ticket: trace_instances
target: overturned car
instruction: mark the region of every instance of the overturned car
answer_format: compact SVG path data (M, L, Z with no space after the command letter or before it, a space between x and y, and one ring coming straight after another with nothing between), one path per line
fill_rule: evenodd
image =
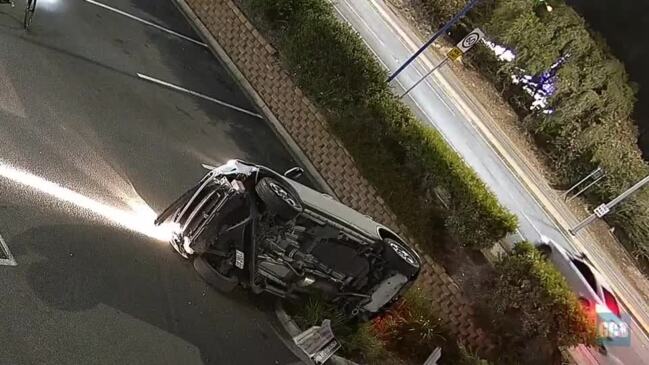
M225 164L214 168L196 185L168 207L156 220L156 224L173 224L176 230L170 244L182 257L194 260L194 267L204 280L222 291L230 291L240 284L256 293L268 292L281 297L298 297L304 294L316 292L336 305L350 317L371 317L384 309L402 294L417 276L420 269L420 258L398 235L382 225L325 195L294 181L303 172L298 168L290 169L283 176L268 168L238 160L230 160Z

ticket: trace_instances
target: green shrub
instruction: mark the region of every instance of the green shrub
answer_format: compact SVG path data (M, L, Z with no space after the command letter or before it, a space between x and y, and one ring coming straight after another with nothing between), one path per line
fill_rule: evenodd
M490 365L490 362L486 360L481 358L477 353L471 351L464 346L460 344L458 347L458 359L455 365Z
M447 338L439 324L439 319L433 311L430 305L430 296L424 289L416 287L410 289L398 303L385 315L374 320L373 329L389 350L397 353L402 357L415 362L423 362L435 348L446 344Z
M361 358L371 363L377 363L378 360L389 355L386 350L383 343L374 332L369 323L356 323L348 319L333 305L318 296L311 296L301 303L289 303L287 309L300 328L305 329L322 324L323 320L328 319L331 321L331 326L332 330L342 347L341 352L344 355L356 358Z
M516 246L511 255L503 257L496 265L497 277L493 286L490 307L497 319L515 318L518 330L513 335L523 342L529 342L537 338L545 338L554 346L563 347L595 343L595 327L593 322L589 319L565 280L561 275L531 244L521 243Z
M388 76L354 31L335 17L330 6L325 0L246 0L247 7L261 18L272 31L284 59L300 86L326 113L332 129L343 142L356 161L361 170L404 224L424 243L432 242L441 224L445 225L456 241L474 248L488 247L516 228L516 218L501 207L495 197L435 130L422 124L391 92L385 81ZM449 212L441 214L435 191L443 191L450 196Z
M448 21L456 15L464 7L467 2L466 0L422 0L422 3L429 13L433 15L434 19L433 20L438 24L442 24Z
M329 319L334 333L342 347L340 353L345 356L364 363L380 365L391 365L417 363L422 363L437 346L441 347L443 351L442 364L457 365L490 365L485 361L480 359L478 355L470 351L449 335L447 331L438 324L439 318L429 305L432 299L429 291L415 286L405 293L403 298L388 312L366 323L346 320L334 306L318 296L312 296L300 303L292 302L288 303L287 310L302 329L321 324L323 320Z
M385 314L373 320L372 325L373 331L378 338L382 340L388 350L399 355L401 359L406 359L408 363L421 363L426 360L433 350L439 346L442 350L442 356L440 364L465 365L489 365L487 361L481 359L476 353L472 352L450 335L447 329L440 325L440 318L431 307L432 295L427 289L417 286L410 289L398 303Z

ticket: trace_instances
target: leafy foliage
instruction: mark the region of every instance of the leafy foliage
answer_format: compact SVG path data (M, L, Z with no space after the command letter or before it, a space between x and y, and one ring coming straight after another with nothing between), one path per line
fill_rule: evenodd
M422 363L436 347L441 347L442 353L441 364L464 365L490 365L487 361L480 358L480 356L456 341L440 323L441 319L433 310L431 306L432 295L426 288L415 286L409 290L399 302L385 314L373 320L372 328L377 337L381 339L388 350L399 355L401 359L406 359L408 363Z
M430 307L431 293L420 287L414 287L405 293L403 298L384 315L376 318L370 322L360 323L352 321L345 321L333 305L317 296L311 296L301 303L290 303L288 310L301 328L305 329L315 325L320 325L324 319L331 319L333 333L342 346L342 354L369 364L388 365L422 363L437 346L441 347L443 351L442 364L457 365L490 365L487 361L483 360L474 352L460 344L439 324L439 317Z
M247 0L248 7L271 29L284 59L302 89L326 111L332 129L344 143L362 171L401 220L424 243L433 241L441 225L445 226L458 242L477 248L487 247L516 228L516 218L501 207L493 195L475 174L432 128L424 126L391 92L385 82L387 75L354 31L335 17L329 4L324 0ZM449 211L442 213L436 197L438 191L442 191L450 197Z
M593 344L595 340L595 327L584 311L565 280L553 266L543 258L540 254L531 244L521 243L516 246L511 255L503 257L496 266L497 276L493 288L492 302L490 306L498 318L515 317L520 330L514 332L519 341L529 341L535 338L547 338L553 346L568 347L580 344Z
M439 319L432 310L428 294L423 288L412 288L405 295L387 314L375 320L373 324L374 330L389 349L414 362L422 362L437 347L445 344L446 339L438 323Z
M311 296L301 303L291 303L287 309L292 313L296 322L303 330L315 326L321 325L324 319L329 319L331 322L331 326L334 333L342 348L342 353L348 356L361 357L370 363L378 363L378 360L389 355L386 350L383 343L375 333L369 323L352 323L347 320L335 306L329 303L322 298L317 296Z

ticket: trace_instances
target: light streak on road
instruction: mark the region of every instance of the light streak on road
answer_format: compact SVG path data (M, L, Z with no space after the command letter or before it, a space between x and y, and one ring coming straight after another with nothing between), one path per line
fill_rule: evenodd
M64 10L63 7L67 4L62 0L37 0L36 7L37 5L37 13L39 9L40 10L45 10L49 12L60 12Z
M169 225L154 226L156 214L149 206L144 203L133 200L128 203L132 211L120 209L90 198L56 183L4 163L0 161L0 176L24 186L29 187L62 201L66 202L95 214L106 219L110 222L119 226L161 241L168 241L175 230L175 226Z

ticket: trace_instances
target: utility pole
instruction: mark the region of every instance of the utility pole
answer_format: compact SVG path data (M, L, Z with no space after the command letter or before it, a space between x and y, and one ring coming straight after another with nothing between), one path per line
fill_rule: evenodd
M610 212L610 210L629 196L641 188L649 182L649 175L640 181L614 199L607 203L601 205L594 209L594 213L571 229L569 230L571 234L576 235L577 232L585 227L591 223L598 218L601 218Z
M471 0L464 8L439 30L421 47L388 78L386 82L390 82L396 78L399 74L434 42L438 38L454 25L458 21L470 11L477 4L479 0Z

